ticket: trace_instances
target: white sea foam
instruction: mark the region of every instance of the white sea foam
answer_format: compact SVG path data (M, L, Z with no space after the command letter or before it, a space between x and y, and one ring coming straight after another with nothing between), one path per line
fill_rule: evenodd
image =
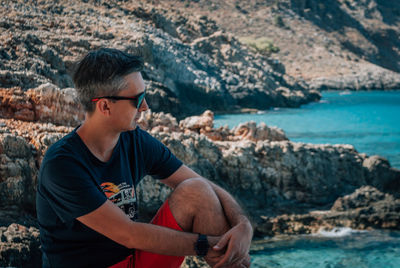
M326 237L330 238L339 237L349 236L349 235L357 233L366 232L368 231L365 231L355 230L348 227L338 227L330 230L320 229L318 232L318 233L313 234L313 236Z
M350 95L351 93L351 91L347 90L340 92L339 95Z

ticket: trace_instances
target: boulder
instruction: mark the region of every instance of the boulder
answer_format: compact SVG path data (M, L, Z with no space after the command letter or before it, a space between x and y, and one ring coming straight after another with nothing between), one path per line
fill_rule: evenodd
M400 230L400 200L389 194L382 193L376 188L369 186L363 186L351 194L338 198L330 210L324 211L312 211L306 214L281 215L276 217L271 217L261 216L261 223L257 226L256 231L257 235L264 236L273 236L279 234L304 234L315 233L321 230L330 230L337 227L348 227L359 230L372 229L381 229Z
M55 124L72 125L76 125L83 121L84 114L79 104L75 98L76 94L74 88L67 88L61 89L52 84L48 83L24 92L21 88L17 87L9 89L4 88L0 89L0 111L3 118L12 118L20 120L36 122L50 122Z

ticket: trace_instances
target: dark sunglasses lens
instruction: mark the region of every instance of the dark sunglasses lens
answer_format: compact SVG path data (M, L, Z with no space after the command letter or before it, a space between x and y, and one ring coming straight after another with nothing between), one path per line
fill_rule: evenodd
M145 94L144 93L140 95L137 100L137 108L138 110L141 106L145 98Z

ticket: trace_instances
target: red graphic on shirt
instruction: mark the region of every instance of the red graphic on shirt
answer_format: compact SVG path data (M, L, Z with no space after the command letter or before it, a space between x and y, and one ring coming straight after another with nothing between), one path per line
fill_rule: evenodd
M135 219L137 216L137 208L135 192L134 186L132 186L126 183L122 183L118 185L110 182L105 182L100 185L107 198L125 212L131 219Z
M108 198L109 198L115 194L116 194L120 191L119 187L114 184L110 182L105 182L100 185L103 191L107 197Z

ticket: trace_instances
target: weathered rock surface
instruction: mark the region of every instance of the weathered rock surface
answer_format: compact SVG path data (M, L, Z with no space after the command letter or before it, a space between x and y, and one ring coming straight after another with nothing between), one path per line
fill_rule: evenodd
M269 54L271 64L276 70L280 70L297 79L310 83L311 88L323 90L328 89L366 90L375 89L400 89L400 52L399 48L400 24L400 2L388 0L379 0L358 1L342 0L334 1L300 0L262 1L257 0L247 1L223 0L195 1L184 1L164 0L156 3L166 8L171 6L183 13L191 14L195 13L200 15L212 17L216 22L217 26L235 35L238 39L254 48L263 43L265 49L257 49L260 54ZM146 1L154 4L152 0Z
M262 222L257 227L256 231L259 235L266 236L264 235L273 236L279 234L304 234L315 233L322 229L332 229L336 227L348 227L361 230L374 228L377 229L385 229L400 230L400 198L396 198L392 195L383 193L375 188L370 186L363 186L351 194L337 199L331 209L326 211L313 211L307 214L295 215L281 215L277 217L262 217Z
M313 145L283 141L279 142L262 141L254 142L247 140L234 142L228 141L221 141L213 142L204 136L192 133L188 134L176 133L169 135L165 133L153 134L164 143L182 160L200 174L215 181L228 189L240 200L244 203L250 214L257 214L260 209L265 213L277 214L287 211L305 211L312 207L320 207L330 204L340 196L348 194L363 185L375 185L385 191L398 192L399 171L391 168L386 169L382 176L387 178L383 184L379 177L374 177L363 164L368 157L358 154L352 146L326 145Z
M334 76L316 78L309 81L310 87L316 90L391 90L400 88L400 74L377 66L372 66L368 65L359 69L356 74L350 74Z
M0 193L0 202L1 206L14 205L30 210L34 210L35 204L35 198L38 170L41 161L48 147L67 133L72 130L72 128L57 126L50 123L45 124L33 123L15 120L0 119Z
M146 129L152 133L160 133L164 132L168 133L173 132L182 132L188 134L192 133L206 135L211 141L237 141L241 140L262 141L279 141L288 140L283 130L276 127L268 127L265 123L261 123L258 125L254 122L247 122L239 125L231 130L226 126L215 129L213 124L214 114L211 110L206 110L202 115L188 117L178 123L176 119L169 114L159 113L154 113L149 110L142 114L142 115L138 122L143 129Z
M148 97L154 104L153 110L170 112L179 118L192 114L196 114L208 109L223 111L235 110L239 107L263 109L273 106L297 106L320 98L319 93L309 89L307 84L295 81L290 77L273 69L266 57L254 54L230 34L219 30L215 23L206 17L185 16L171 10L131 2L109 1L103 4L98 2L83 3L79 1L69 1L67 5L50 1L42 1L35 4L18 1L5 3L0 12L0 39L3 45L0 51L0 86L4 88L20 87L24 91L39 87L44 84L51 83L64 90L73 86L70 75L74 68L74 63L88 51L102 47L114 47L128 52L141 51L146 63L143 75L148 84ZM30 98L18 92L20 98L26 105L26 111L19 111L18 119L37 120L46 118L37 118L33 106L44 99ZM55 91L47 86L43 89L36 90L35 95L44 98L44 89L55 97ZM72 120L80 118L77 112L70 115ZM46 113L39 105L36 109Z
M28 227L19 224L13 223L6 227L0 226L0 267L39 267L41 260L41 254L39 248L40 244L39 237L39 230L34 227Z
M74 88L67 88L61 89L52 84L48 83L25 91L18 87L9 89L5 88L0 88L0 113L3 118L10 118L27 121L42 122L49 122L57 124L70 125L76 125L83 121L85 115L76 100L76 94Z

